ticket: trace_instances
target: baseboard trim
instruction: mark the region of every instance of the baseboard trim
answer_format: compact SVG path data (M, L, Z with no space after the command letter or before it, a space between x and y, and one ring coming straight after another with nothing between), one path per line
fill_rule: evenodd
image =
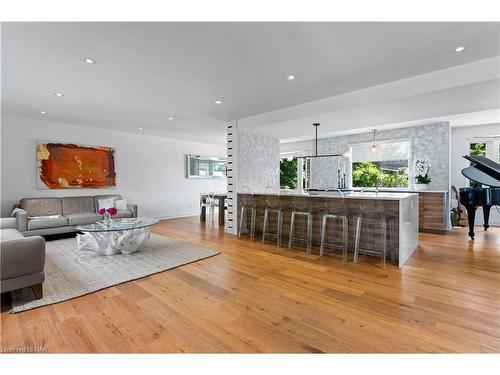
M199 211L193 211L195 212L190 212L178 213L166 215L162 215L152 216L155 218L159 220L163 220L179 218L190 217L195 216L199 216Z

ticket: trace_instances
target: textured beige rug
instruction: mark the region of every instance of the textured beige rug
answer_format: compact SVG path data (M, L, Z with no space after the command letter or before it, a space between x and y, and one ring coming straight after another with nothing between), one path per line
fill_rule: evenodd
M200 247L181 241L155 234L151 234L151 238L143 244L140 251L127 255L122 254L107 256L102 256L95 253L78 250L75 238L47 241L46 248L45 281L43 285L44 295L43 299L35 300L30 288L25 288L12 293L12 307L11 312L15 313L68 300L118 284L143 277L193 262L219 254L217 251Z

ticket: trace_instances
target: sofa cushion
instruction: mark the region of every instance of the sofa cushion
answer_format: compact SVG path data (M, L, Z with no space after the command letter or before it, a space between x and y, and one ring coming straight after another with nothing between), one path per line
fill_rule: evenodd
M24 236L16 229L10 228L6 228L8 229L0 229L0 240L1 242L15 240L24 238Z
M27 211L29 217L35 216L58 215L62 215L62 206L60 198L24 198L20 200L20 208Z
M61 198L62 206L62 212L65 217L71 214L87 213L91 213L95 212L94 207L94 202L92 196L79 196L75 197L65 197Z
M115 195L99 195L93 196L94 202L94 211L97 212L99 208L99 200L110 199L121 199L121 195L117 194L113 194Z
M7 218L0 218L0 228L4 229L9 228L15 228L17 227L16 222L16 218L14 217L11 217Z
M85 213L77 213L66 215L64 216L69 219L67 220L69 221L69 225L80 225L93 223L102 220L102 215L100 215L96 213L91 212L87 212Z
M64 217L60 217L58 218L50 218L32 219L28 220L28 230L59 227L68 226L68 218Z
M129 210L117 210L117 214L113 217L116 218L129 218L133 217L133 215L131 211Z

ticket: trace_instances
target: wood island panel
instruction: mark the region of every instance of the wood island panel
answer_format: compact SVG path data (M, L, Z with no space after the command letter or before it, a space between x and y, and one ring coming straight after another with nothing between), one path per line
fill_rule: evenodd
M319 196L301 197L281 195L279 199L279 204L283 211L282 247L288 246L291 217L294 200L308 201L307 205L313 210L313 246L319 247L320 241L321 214L325 209L324 197ZM348 250L353 252L355 235L354 214L360 213L360 205L367 209L372 208L376 204L382 205L384 212L395 217L394 244L397 250L399 246L399 201L394 200L345 199L347 211L349 216L348 235ZM380 249L382 239L379 220L370 220L364 219L361 230L360 248L368 250ZM253 198L257 207L256 224L256 238L261 240L265 207L269 196L256 194ZM326 242L340 245L342 229L340 221L328 220ZM295 237L306 239L307 221L306 216L297 215L295 219ZM277 233L277 217L276 213L270 213L267 233ZM240 213L244 194L238 194L238 213ZM250 210L247 214L247 225L250 229ZM266 236L266 242L270 243L277 240ZM293 247L306 246L298 242L294 242ZM332 248L327 246L325 251L332 251ZM325 198L332 200L342 201L337 198ZM387 242L390 239L388 232ZM313 248L313 253L318 250Z

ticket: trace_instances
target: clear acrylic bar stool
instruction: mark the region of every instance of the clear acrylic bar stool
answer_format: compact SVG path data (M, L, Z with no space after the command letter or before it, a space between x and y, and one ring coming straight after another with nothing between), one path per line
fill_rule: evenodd
M250 232L250 239L254 240L255 234L256 210L256 205L253 193L248 186L244 185L239 189L239 193L245 195L242 195L242 199L240 213L240 220L238 228L238 238L242 237L241 236L242 232ZM249 210L251 213L251 217L250 230L248 230L247 223L247 213Z
M276 237L277 241L278 247L281 247L282 241L282 233L283 213L283 209L280 205L280 200L279 191L271 186L267 186L265 189L266 196L265 203L266 201L264 215L262 241L264 244L266 235ZM277 217L277 229L276 234L270 233L266 233L269 226L269 213L276 213Z
M345 199L343 192L338 189L326 189L324 193L324 210L322 214L320 249L320 256L324 256L325 245L331 247L339 247L339 244L330 244L325 242L327 235L327 226L328 220L332 220L334 225L333 229L335 234L335 224L340 221L342 228L341 246L344 261L347 261L348 239L348 213L346 209Z
M291 214L291 218L290 227L288 248L290 249L293 241L299 241L307 243L307 253L310 254L312 249L312 225L313 219L312 210L309 204L309 195L306 191L302 197L297 197L293 199L293 208ZM307 221L306 234L306 238L299 238L295 237L295 219L297 215L301 216L305 216Z
M359 213L355 217L355 238L354 263L358 263L358 258L360 253L368 255L378 256L381 257L381 264L385 270L387 253L387 229L389 225L389 235L391 246L391 258L394 263L395 261L396 250L395 247L395 230L396 216L385 210L382 201L372 201L360 205ZM374 231L376 231L378 226L380 241L380 248L376 249L376 241L373 242L374 248L372 249L360 249L360 240L362 225L366 225L367 230L369 227L369 223Z

